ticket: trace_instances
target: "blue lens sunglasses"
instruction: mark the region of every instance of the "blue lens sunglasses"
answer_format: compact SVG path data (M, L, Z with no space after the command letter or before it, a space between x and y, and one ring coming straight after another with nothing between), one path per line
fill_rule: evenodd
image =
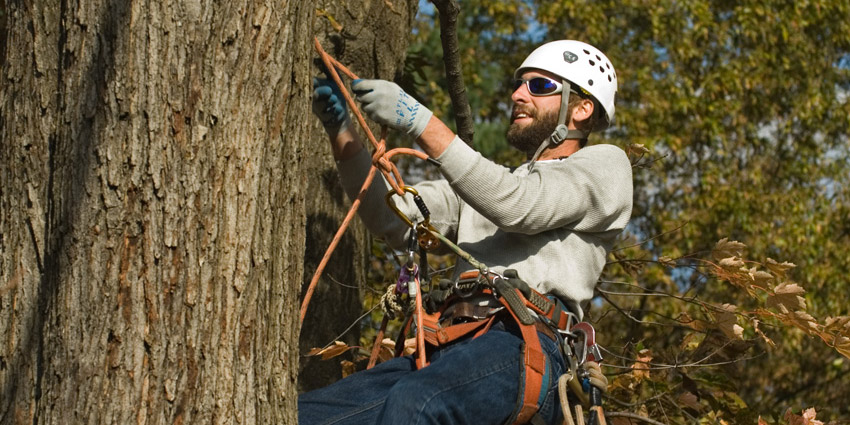
M557 94L563 92L563 85L556 81L543 77L534 77L529 79L515 79L513 87L513 91L515 91L523 84L525 84L530 93L535 96L547 96Z

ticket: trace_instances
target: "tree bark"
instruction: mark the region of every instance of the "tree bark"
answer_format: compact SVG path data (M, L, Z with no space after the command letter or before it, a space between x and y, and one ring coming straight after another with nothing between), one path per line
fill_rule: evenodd
M418 5L416 0L375 1L371 0L349 0L348 2L322 1L316 3L318 17L316 30L323 48L335 58L362 78L379 78L392 80L402 71L410 34ZM369 237L359 220L354 220L334 252L311 301L303 324L300 342L302 356L311 348L324 346L336 340L341 340L352 346L359 345L360 329L357 321L362 312L362 293L366 280L367 261L371 251ZM313 131L309 149L318 153L305 160L305 173L307 177L307 231L304 282L301 290L305 289L351 204L342 190L327 138L318 120L311 117ZM301 357L298 391L306 391L326 386L342 377L341 360L353 361L353 352L344 356L329 360L311 357ZM318 67L313 67L314 75L323 76ZM374 134L380 134L377 128L373 128Z
M296 423L296 382L298 366L298 288L303 278L306 180L303 171L311 149L305 145L316 129L310 120L311 40L314 8L311 2L260 0L155 2L104 0L7 2L0 90L0 301L0 423Z

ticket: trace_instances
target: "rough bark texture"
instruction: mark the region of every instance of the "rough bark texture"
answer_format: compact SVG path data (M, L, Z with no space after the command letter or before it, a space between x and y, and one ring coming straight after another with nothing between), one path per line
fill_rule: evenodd
M350 0L346 2L322 1L316 3L318 17L316 31L325 50L362 78L380 78L392 80L402 71L411 29L418 6L417 0ZM302 329L300 345L302 355L314 347L322 347L337 339L352 345L359 344L359 328L357 320L361 313L361 292L366 279L366 263L370 251L369 239L359 220L355 220L336 249L311 301ZM318 154L305 161L308 176L306 257L304 286L305 288L351 204L341 189L326 136L317 119L311 119L314 126L310 149L316 149ZM326 386L342 377L341 360L354 360L350 354L330 360L302 356L298 390L305 391ZM323 76L317 67L313 67L314 75Z
M103 0L7 1L0 93L0 361L0 423L52 424L57 423L296 423L295 389L298 366L298 289L304 275L305 209L305 145L316 128L309 119L313 2L278 0L189 1L167 2Z

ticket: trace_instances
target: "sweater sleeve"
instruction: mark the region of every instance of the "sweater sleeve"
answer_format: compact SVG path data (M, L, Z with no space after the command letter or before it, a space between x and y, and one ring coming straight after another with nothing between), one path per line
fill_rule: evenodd
M392 189L381 173L376 170L376 175L366 193L358 213L368 230L374 235L385 240L393 248L399 250L406 249L410 228L386 203L386 195ZM460 207L458 198L445 180L423 182L414 186L431 213L430 222L439 232L453 240L456 234ZM343 188L352 201L356 199L371 167L371 157L365 149L352 158L337 163ZM400 211L408 217L414 224L422 221L424 217L415 204L412 194L406 193L404 197L393 195L391 199Z
M504 231L526 234L535 234L551 229L563 227L577 231L598 232L623 229L630 218L632 205L632 179L630 162L622 150L612 145L597 145L585 147L564 160L539 161L530 173L526 164L513 172L484 158L456 137L439 158L442 173L461 199Z

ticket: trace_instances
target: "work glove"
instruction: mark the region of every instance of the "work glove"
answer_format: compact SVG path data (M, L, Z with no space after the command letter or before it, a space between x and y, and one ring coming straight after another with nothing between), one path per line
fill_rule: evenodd
M320 120L329 136L333 137L342 131L348 128L351 123L344 98L339 88L333 80L319 78L313 77L313 93L312 108L313 112Z
M419 137L425 129L433 113L409 95L395 83L383 80L371 80L359 79L352 82L352 89L356 96L356 99L362 103L362 109L373 121L399 131L403 131L415 139Z

